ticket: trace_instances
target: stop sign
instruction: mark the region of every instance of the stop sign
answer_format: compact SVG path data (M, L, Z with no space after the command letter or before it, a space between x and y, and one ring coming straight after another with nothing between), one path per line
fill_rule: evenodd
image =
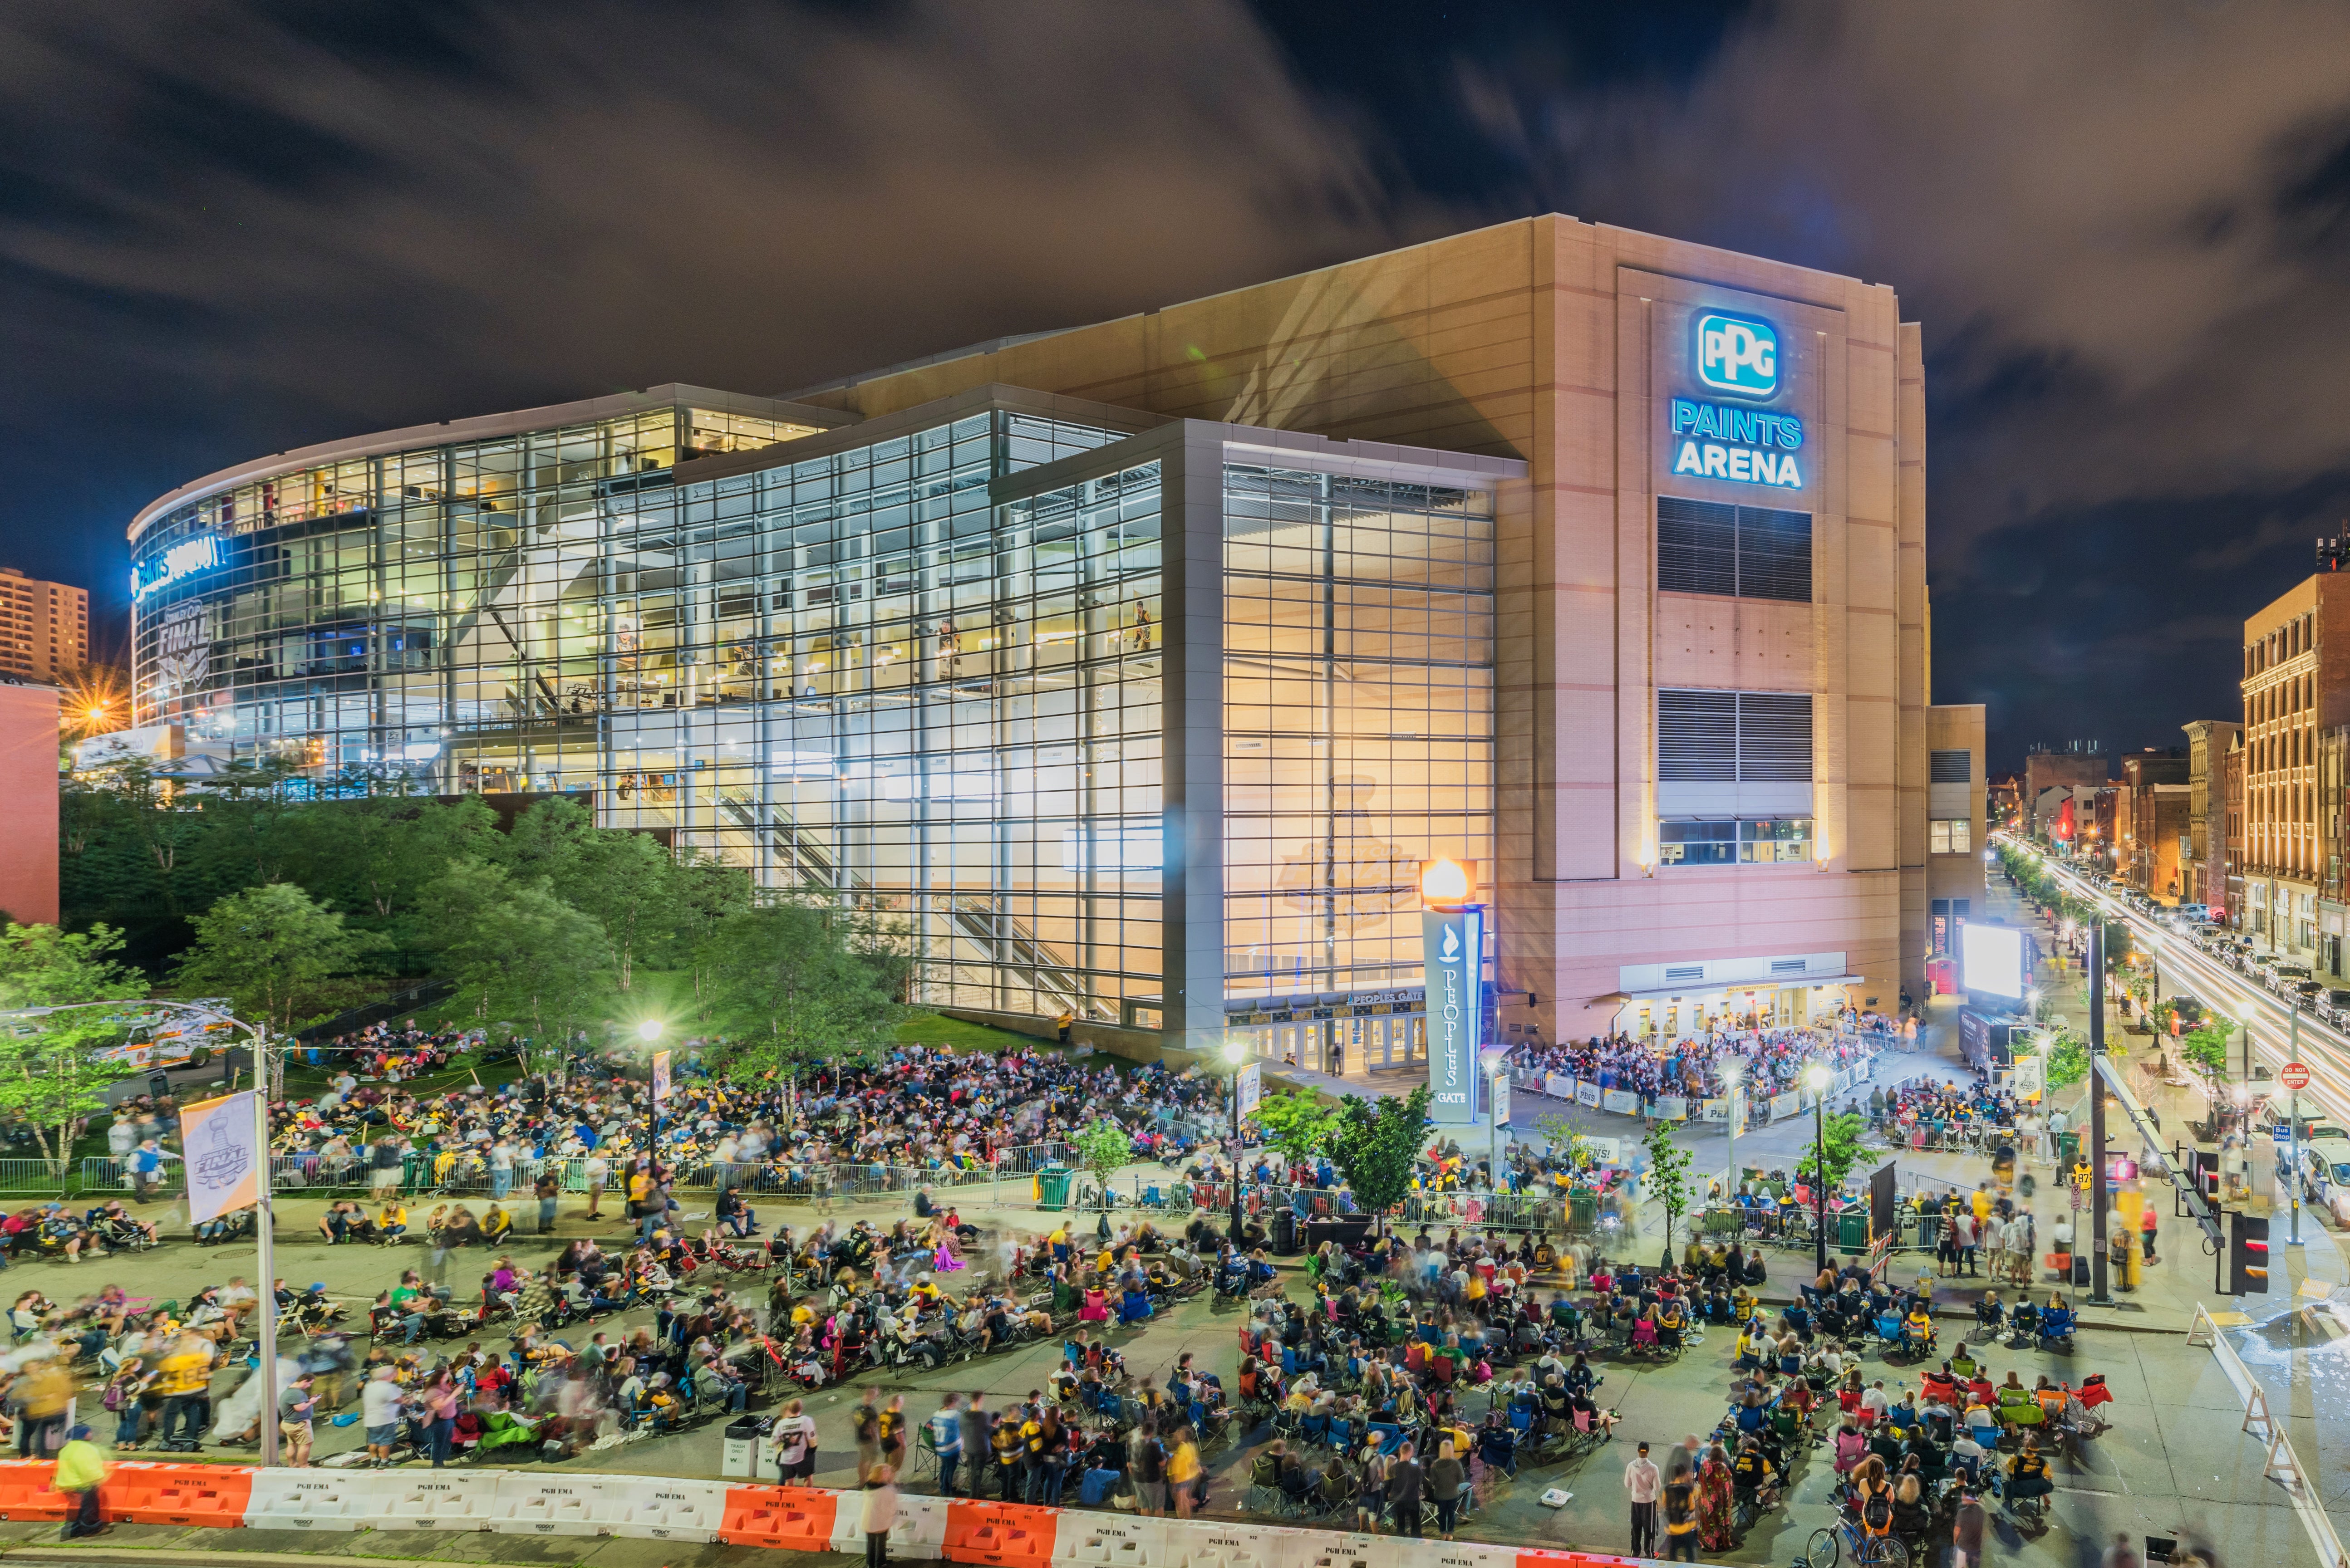
M2279 1080L2286 1088L2296 1092L2306 1087L2310 1080L2310 1070L2303 1064L2295 1062L2284 1064L2280 1070Z

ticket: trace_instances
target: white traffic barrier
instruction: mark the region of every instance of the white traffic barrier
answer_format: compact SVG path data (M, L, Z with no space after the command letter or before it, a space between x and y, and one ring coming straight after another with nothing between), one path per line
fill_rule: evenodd
M1295 1540L1267 1543L1274 1552L1270 1568L1388 1568L1396 1561L1395 1549L1410 1542L1357 1534L1302 1532L1284 1532L1296 1536Z
M252 1489L244 1523L249 1528L351 1532L375 1524L371 1505L359 1499L339 1471L313 1469L255 1469L252 1472Z
M724 1521L727 1486L725 1482L629 1477L603 1479L593 1490L590 1511L606 1519L608 1532L619 1536L714 1542Z
M1054 1554L1055 1568L1178 1568L1175 1521L1159 1518L1088 1512L1064 1512L1056 1533Z
M1194 1520L1169 1530L1162 1568L1288 1568L1302 1563L1311 1543L1326 1542L1330 1538L1324 1532L1288 1528L1245 1526Z
M338 1472L339 1480L356 1493L370 1525L377 1528L481 1531L493 1530L498 1519L496 1490L504 1471L435 1469L408 1476L396 1471L370 1472Z
M560 1473L498 1472L496 1530L504 1532L555 1536L598 1536L611 1532L611 1526L598 1521L589 1500L607 1482L604 1477L567 1477Z
M899 1494L896 1519L889 1535L889 1548L892 1560L942 1560L951 1500L945 1497ZM862 1526L863 1493L856 1490L835 1492L837 1501L831 1545L835 1551L862 1554L866 1549Z

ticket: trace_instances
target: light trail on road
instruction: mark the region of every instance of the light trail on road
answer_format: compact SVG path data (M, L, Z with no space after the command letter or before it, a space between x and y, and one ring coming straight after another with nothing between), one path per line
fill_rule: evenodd
M2174 981L2182 971L2194 979L2191 986L2170 985L2174 994L2182 990L2247 1028L2257 1020L2269 1027L2251 1033L2255 1059L2270 1065L2272 1075L2290 1059L2284 1043L2298 1018L2298 1059L2311 1069L2312 1083L2299 1094L2337 1122L2350 1105L2350 1038L2304 1010L2290 1007L2254 980L2217 961L2188 938L2167 930L2036 849L2003 834L2000 837L2030 854L2072 892L2127 924L2159 963L2169 967Z

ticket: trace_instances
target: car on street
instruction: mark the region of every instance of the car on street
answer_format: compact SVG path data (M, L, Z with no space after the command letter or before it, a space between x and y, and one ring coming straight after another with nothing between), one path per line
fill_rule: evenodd
M2285 962L2270 965L2263 976L2263 981L2272 992L2282 997L2290 995L2298 984L2311 979L2311 969L2305 964Z
M2337 1220L2350 1218L2350 1138L2337 1136L2303 1143L2299 1148L2302 1191L2307 1200L2333 1213ZM2279 1175L2285 1173L2292 1145L2278 1144Z
M2325 1021L2338 1027L2350 1020L2350 990L2334 989L2326 992L2315 1009Z

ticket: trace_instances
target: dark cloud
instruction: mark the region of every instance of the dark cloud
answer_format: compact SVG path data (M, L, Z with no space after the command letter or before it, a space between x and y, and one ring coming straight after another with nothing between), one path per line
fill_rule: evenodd
M1442 6L1226 0L643 4L612 0L244 0L19 1L0 23L0 524L23 565L108 587L119 578L121 522L152 494L224 463L328 436L677 379L766 392L987 337L1109 317L1535 210L1565 212L1889 282L1928 331L1937 696L1992 702L1994 754L2064 733L2167 742L2178 721L2231 711L2232 624L2309 569L2309 540L2350 513L2350 451L2338 393L2350 335L2350 13L2334 0L1939 6L1663 0L1648 5Z
M102 534L150 495L220 463L338 433L675 379L765 392L986 337L1107 317L1383 247L1430 229L1369 176L1357 138L1315 107L1248 13L1215 0L1137 5L910 4L872 10L775 5L507 4L339 10L214 2L111 7L32 4L0 11L0 354L41 374L10 379L0 419L51 435L0 462L0 508L84 489L77 528Z
M1939 697L1992 700L1995 751L2068 731L2168 741L2184 688L2218 705L2234 655L2181 629L2248 615L2310 568L2309 541L2338 517L2350 455L2339 394L2350 331L2350 9L2294 0L2219 6L2129 2L1893 6L1853 1L1770 9L1747 19L1689 80L1563 95L1495 60L1461 62L1463 111L1518 157L1530 181L1582 215L1721 244L1891 284L1928 334L1930 512Z

